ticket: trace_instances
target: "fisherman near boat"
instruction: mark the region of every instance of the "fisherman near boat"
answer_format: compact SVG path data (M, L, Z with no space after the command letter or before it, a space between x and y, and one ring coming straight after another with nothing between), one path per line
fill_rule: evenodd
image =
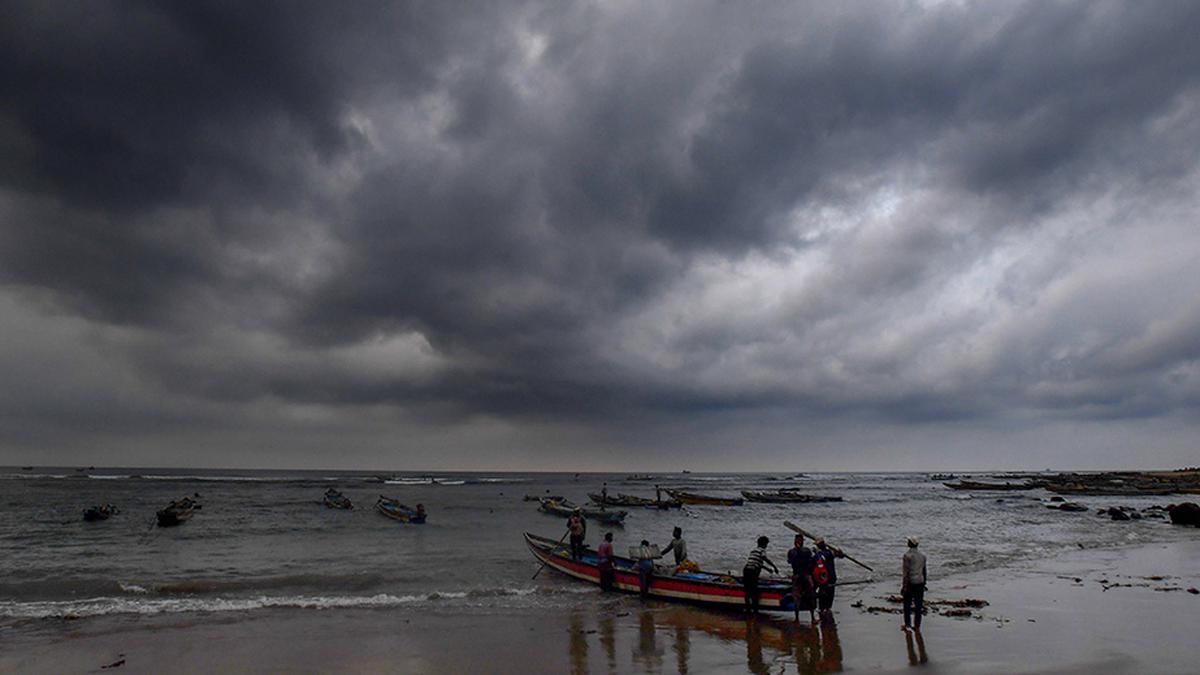
M744 589L740 578L724 574L711 573L698 570L675 572L655 565L648 579L645 595L649 597L713 606L740 608L744 606ZM545 565L580 580L599 585L601 578L601 558L595 550L586 547L579 559L572 560L568 547L554 540L525 532L524 538L532 554ZM791 583L774 579L761 579L758 586L758 607L763 610L792 611ZM613 555L612 560L612 589L628 593L640 593L638 560Z
M380 495L375 507L383 515L393 520L408 524L425 524L427 515L424 504L417 504L415 509L411 508L395 499Z

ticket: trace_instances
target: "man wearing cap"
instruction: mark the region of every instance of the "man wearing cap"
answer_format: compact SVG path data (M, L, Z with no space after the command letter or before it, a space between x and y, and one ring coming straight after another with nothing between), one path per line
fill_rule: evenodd
M926 557L918 548L919 542L916 537L909 537L907 541L908 549L902 559L902 576L901 595L903 600L904 625L902 630L908 631L910 627L920 632L923 610L923 598L927 579L926 572ZM911 613L915 613L915 617L910 621Z

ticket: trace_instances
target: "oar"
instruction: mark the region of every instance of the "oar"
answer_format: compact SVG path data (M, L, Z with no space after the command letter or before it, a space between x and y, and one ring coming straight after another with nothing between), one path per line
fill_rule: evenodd
M784 521L784 525L795 532L815 540L819 537L804 530L790 521ZM868 570L873 572L873 568L872 568L849 555L843 551L842 554L845 558L858 565Z
M564 534L558 541L552 551L558 548L566 537L570 534L569 528ZM536 579L536 578L544 568L547 564L547 561L543 561L542 564L535 573L531 579Z

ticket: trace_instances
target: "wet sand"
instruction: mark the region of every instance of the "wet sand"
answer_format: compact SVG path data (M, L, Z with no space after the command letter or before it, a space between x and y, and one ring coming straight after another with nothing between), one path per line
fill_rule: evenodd
M1200 586L1199 541L1113 550L1085 550L1020 568L931 580L928 599L982 598L990 603L968 619L928 615L921 636L902 633L900 615L865 611L869 607L892 607L885 597L897 591L893 581L841 588L836 603L837 627L798 625L781 615L753 620L741 615L657 602L643 603L635 597L581 594L574 608L552 612L480 610L415 614L398 609L260 610L244 613L150 617L97 617L77 621L48 620L37 630L6 641L0 653L0 672L370 672L657 673L903 671L918 665L928 672L1083 672L1194 673L1200 656L1193 623L1200 615L1200 597L1185 589ZM123 659L123 666L103 671L99 667Z

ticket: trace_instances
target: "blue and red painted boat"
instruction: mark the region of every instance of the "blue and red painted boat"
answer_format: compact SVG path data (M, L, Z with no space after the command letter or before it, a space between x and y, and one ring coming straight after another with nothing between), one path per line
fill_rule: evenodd
M699 571L673 573L656 569L649 587L649 596L659 599L730 608L744 608L744 589L740 577ZM598 585L600 581L599 559L595 550L587 548L580 560L571 559L569 547L554 540L526 532L524 536L527 545L535 557L547 566L576 579ZM760 597L759 608L764 610L793 611L793 601L790 584L784 581L762 578L759 584ZM636 560L615 556L614 589L629 593L640 593L640 587Z

